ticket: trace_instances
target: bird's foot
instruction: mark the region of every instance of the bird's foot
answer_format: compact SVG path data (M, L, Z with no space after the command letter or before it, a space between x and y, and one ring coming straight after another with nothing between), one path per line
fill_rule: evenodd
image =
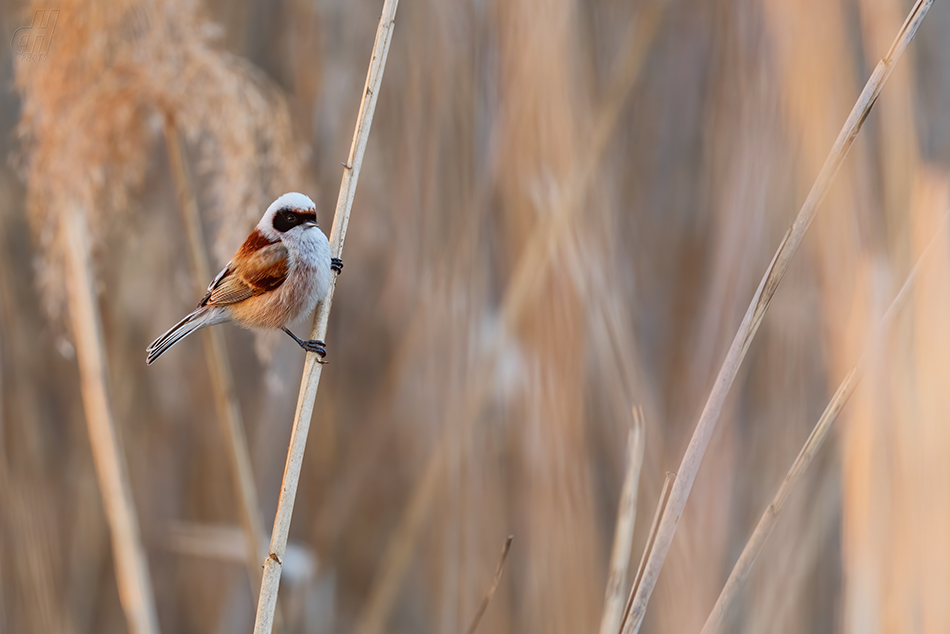
M331 257L331 263L330 268L338 274L342 273L343 266L343 262L341 258Z
M306 351L319 355L318 363L323 364L328 363L322 360L326 355L326 345L323 341L317 340L303 340L298 337L287 328L283 328L283 331L293 338L300 347Z
M326 345L324 342L317 340L306 340L301 343L301 347L308 352L314 353L321 357L316 361L321 364L325 364L328 363L322 359L327 355L326 349Z

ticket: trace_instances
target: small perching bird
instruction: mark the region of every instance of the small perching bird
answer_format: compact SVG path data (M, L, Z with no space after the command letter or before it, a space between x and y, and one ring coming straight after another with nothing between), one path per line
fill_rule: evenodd
M148 347L146 361L149 365L181 339L201 328L231 321L245 328L282 329L305 350L326 356L325 343L317 340L301 340L285 326L312 311L328 292L332 271L342 271L342 261L331 257L329 241L317 224L315 205L308 196L298 193L288 193L281 196L269 206L258 224L223 270L215 277L197 308Z

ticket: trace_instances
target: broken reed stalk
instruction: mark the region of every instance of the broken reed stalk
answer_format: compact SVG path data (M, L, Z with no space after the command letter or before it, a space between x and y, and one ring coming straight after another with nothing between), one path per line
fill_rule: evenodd
M856 366L843 379L806 441L770 504L766 509L745 546L703 627L701 634L713 634L720 631L729 610L778 520L790 492L800 481L804 473L811 464L836 421L838 416L860 382L874 347L881 345L899 310L904 306L921 267L946 229L949 216L945 214L932 239L918 259L901 288L869 339L868 344Z
M245 535L246 562L252 593L259 594L261 579L261 562L266 555L263 524L241 412L222 330L207 327L202 333L208 367L221 429L228 447L229 464L235 493L238 499L238 511ZM173 120L167 115L164 130L169 162L186 230L191 257L197 283L203 293L203 283L212 279L197 203L189 176L179 132Z
M469 627L466 631L466 634L474 634L496 590L501 578L514 536L509 534L502 549L501 555L491 582L473 619Z
M607 585L600 629L600 634L615 634L620 627L627 601L625 589L635 525L639 484L644 455L644 437L645 429L642 408L633 407L634 427L628 432L627 449L627 470L620 496Z
M797 248L818 210L855 139L896 63L914 36L934 0L917 0L886 56L878 64L855 103L800 211L781 242L755 293L723 362L684 456L671 491L668 507L662 518L654 547L647 562L641 584L637 592L628 624L640 624L668 552L695 478L729 391L749 347Z
M307 353L298 400L268 556L264 560L264 569L254 630L254 634L270 634L273 622L283 558L285 553L296 492L315 399L323 367L315 353ZM362 97L353 140L344 170L330 237L331 254L335 257L341 257L347 227L358 180L391 41L398 0L385 0L380 19ZM327 297L317 307L310 339L324 340L337 279L332 275Z
M66 244L68 304L76 348L85 416L103 504L110 530L118 594L131 634L158 634L159 630L146 553L141 540L126 462L122 453L108 394L106 354L91 254L91 243L85 210L76 207L62 211Z

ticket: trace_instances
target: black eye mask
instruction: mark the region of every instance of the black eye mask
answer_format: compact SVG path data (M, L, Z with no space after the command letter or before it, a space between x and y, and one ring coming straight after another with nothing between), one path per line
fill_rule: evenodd
M310 220L315 220L315 214L311 213L302 213L294 211L288 208L285 208L278 211L275 215L273 221L274 229L282 233L285 232Z

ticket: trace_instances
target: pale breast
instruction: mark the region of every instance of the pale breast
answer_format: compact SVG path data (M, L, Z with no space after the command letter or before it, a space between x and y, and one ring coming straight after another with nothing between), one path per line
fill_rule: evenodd
M248 299L232 306L232 313L235 319L245 327L271 329L281 328L312 312L328 292L331 276L329 243L326 237L317 227L307 232L307 240L302 240L293 245L287 245L291 255L288 276L277 289Z

